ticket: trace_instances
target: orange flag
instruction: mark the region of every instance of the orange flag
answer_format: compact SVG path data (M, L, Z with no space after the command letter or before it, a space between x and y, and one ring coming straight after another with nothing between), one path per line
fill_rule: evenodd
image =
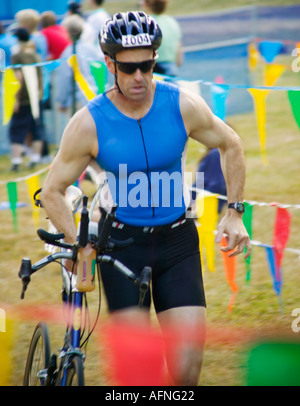
M228 307L228 311L231 311L233 307L237 293L238 289L238 287L235 281L236 271L236 257L229 257L230 252L225 252L221 251L222 253L223 260L225 271L226 278L230 288L231 288L232 294ZM227 246L226 240L224 236L221 242L221 247Z

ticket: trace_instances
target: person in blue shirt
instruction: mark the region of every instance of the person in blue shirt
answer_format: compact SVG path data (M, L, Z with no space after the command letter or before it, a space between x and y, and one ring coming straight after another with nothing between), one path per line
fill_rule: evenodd
M245 178L245 165L241 140L233 130L212 113L202 98L166 82L153 80L153 70L156 60L156 52L161 43L162 35L160 28L153 18L141 11L116 14L104 23L98 39L108 68L115 80L114 86L105 93L97 96L73 116L63 134L60 148L43 186L41 199L48 216L58 231L64 233L66 242L76 242L77 233L72 214L65 201L64 193L67 187L76 181L93 158L106 173L112 202L117 204L116 221L112 230L112 237L120 240L132 237L134 242L121 251L111 254L139 275L145 265L152 267L152 296L158 320L163 329L171 326L173 333L179 335L181 340L180 351L174 356L168 357L170 348L166 348L168 369L173 383L177 385L198 385L202 362L206 320L206 304L202 278L198 234L193 219L188 216L189 198L184 169L188 138L192 138L210 148L219 148L230 204L218 227L216 242L222 241L223 233L227 234L227 245L222 251L236 250L230 255L239 255L247 247L246 257L250 256L251 248L250 240L242 220L243 194ZM150 322L149 310L151 301L151 294L147 294L143 309L138 308L139 289L118 273L113 271L109 264L101 264L101 274L110 313L115 320L128 321L144 325ZM201 335L197 341L191 341L191 336L196 333Z
M215 148L208 148L206 153L200 161L198 165L197 172L204 173L204 182L203 189L212 193L214 193L222 196L226 196L226 184L222 170L221 166L219 149ZM227 201L223 199L219 199L218 204L218 213L220 214ZM196 193L194 190L192 193L192 200L196 200ZM192 185L196 188L196 183Z
M0 23L0 47L3 51L1 57L4 57L5 59L1 64L2 67L11 65L11 48L16 45L17 41L16 37L10 33L6 33L4 28L1 22Z

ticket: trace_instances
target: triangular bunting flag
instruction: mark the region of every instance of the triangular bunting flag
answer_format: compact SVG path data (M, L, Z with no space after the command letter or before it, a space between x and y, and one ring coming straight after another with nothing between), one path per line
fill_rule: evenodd
M228 311L231 311L233 307L238 290L238 287L235 281L236 271L236 256L229 257L229 254L233 251L225 252L221 251L225 270L226 279L232 292L232 296L229 303L228 307ZM221 247L224 247L228 245L224 236L221 242Z
M273 240L273 245L275 250L276 260L276 270L281 269L282 260L285 248L290 234L290 230L291 216L289 212L286 208L277 207L274 227Z
M90 100L96 96L94 92L90 89L90 87L88 83L80 71L76 55L72 55L68 60L69 65L72 67L74 75L75 80L81 90L85 96L87 100Z
M290 103L293 114L294 117L299 129L300 129L300 91L296 91L290 90L286 93L288 94L288 98Z
M266 105L265 100L269 90L265 90L252 88L248 90L253 98L256 114L257 123L260 142L261 157L264 164L267 164L268 162L266 154Z
M2 82L2 95L3 117L3 125L7 125L10 120L13 113L15 103L16 99L16 94L20 88L20 83L17 78L13 69L9 68L4 71Z
M276 260L274 248L271 246L265 246L266 255L270 273L273 280L273 287L275 292L277 296L281 295L282 282L281 275L281 269L276 269Z
M264 82L265 80L265 86L271 87L274 86L277 81L284 71L285 70L285 66L284 65L276 64L266 64L265 67L265 71L264 76L265 74Z
M31 197L31 201L33 208L33 218L35 227L38 228L39 226L39 208L35 206L34 198L33 197L35 192L40 188L39 185L39 177L38 175L34 175L26 180L26 181L28 188L29 196Z
M255 44L254 43L250 43L248 47L248 55L249 67L251 71L253 71L257 65L257 64L259 60L260 56Z
M90 62L90 65L91 73L94 79L98 89L98 94L104 93L107 80L107 69L105 63L96 61L94 62Z
M224 85L212 85L210 88L210 94L211 94L213 110L214 114L222 120L225 121L226 113L226 102L228 94L229 88L228 86Z
M250 238L250 241L252 238L252 223L253 209L253 205L252 205L247 202L245 202L245 212L243 216L243 222L246 229ZM252 252L249 257L245 259L246 269L246 282L249 282L251 278L251 262ZM245 251L246 253L246 249L245 247Z
M38 119L40 115L39 106L39 89L38 76L37 67L33 66L25 65L26 66L22 66L22 72L25 82L28 94L33 118Z
M197 228L198 229L200 249L202 260L203 265L204 261L203 257L205 252L206 261L208 270L212 272L215 270L215 262L214 233L216 229L218 217L218 200L216 195L208 195L204 197L204 209L203 208L203 201L201 202L202 197L196 199L196 209L198 220L200 224Z
M279 54L283 47L283 43L282 42L268 41L262 41L259 45L259 49L261 54L267 63L272 63L276 56Z
M15 182L8 182L6 186L7 186L8 199L10 204L10 208L12 212L14 229L16 233L18 231L17 212L16 208L17 208L18 195L17 192L17 183Z

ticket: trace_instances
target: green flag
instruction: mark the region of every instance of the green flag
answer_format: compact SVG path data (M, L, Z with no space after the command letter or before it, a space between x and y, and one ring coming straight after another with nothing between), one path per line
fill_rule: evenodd
M300 91L296 91L290 90L286 93L288 93L288 97L292 110L294 117L299 129L300 129Z
M13 218L14 229L16 233L18 231L17 214L16 208L17 206L18 197L17 196L17 186L16 182L8 182L7 185L8 199L10 204L10 208L12 212Z
M90 67L92 76L93 76L98 89L98 94L100 94L104 92L107 79L107 69L105 63L101 62L96 62L96 61L90 63Z
M247 202L245 202L245 212L243 216L243 219L244 225L249 235L251 241L252 237L252 221L253 209L253 205L252 205ZM249 282L251 278L251 259L252 253L246 260L245 258L246 270L246 282ZM245 247L245 251L246 253L246 249Z

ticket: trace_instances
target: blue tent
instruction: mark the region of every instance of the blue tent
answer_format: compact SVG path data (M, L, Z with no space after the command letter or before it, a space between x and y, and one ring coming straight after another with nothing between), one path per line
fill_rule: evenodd
M68 0L11 0L7 1L0 1L0 20L13 20L15 15L19 10L24 9L31 8L41 12L50 10L54 11L58 15L62 15L66 12L67 8Z

